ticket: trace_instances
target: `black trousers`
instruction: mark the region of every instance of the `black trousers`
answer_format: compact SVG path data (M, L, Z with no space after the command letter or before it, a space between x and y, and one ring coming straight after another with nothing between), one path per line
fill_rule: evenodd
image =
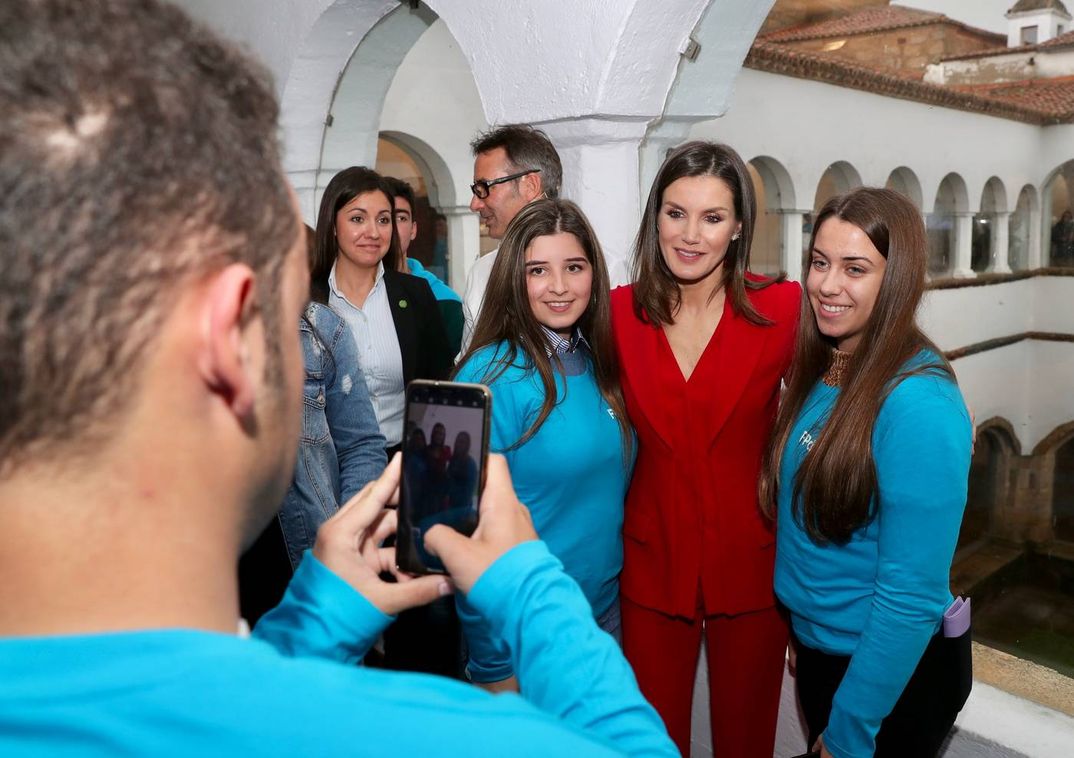
M453 598L449 596L438 599L427 605L401 612L384 634L384 655L381 660L372 655L366 659L368 665L396 670L423 672L459 679L464 679L466 657L464 644ZM386 448L388 460L401 449L401 445ZM391 574L381 575L384 580L395 581ZM394 536L384 543L388 546L394 544Z
M940 632L932 638L911 678L892 711L883 721L877 735L875 757L880 758L928 758L937 754L969 694L972 684L971 630L957 638L944 638ZM830 655L808 647L798 642L797 647L797 667L796 680L799 700L809 733L808 746L812 746L827 726L835 693L849 666L850 657Z

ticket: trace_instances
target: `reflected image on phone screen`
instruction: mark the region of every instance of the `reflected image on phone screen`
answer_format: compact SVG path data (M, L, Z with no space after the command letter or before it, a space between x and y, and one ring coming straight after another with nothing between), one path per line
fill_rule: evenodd
M397 544L397 561L401 569L414 572L425 571L444 572L443 564L424 549L424 535L434 524L445 524L466 535L472 534L477 525L479 497L485 453L487 397L478 386L445 383L414 383L408 389L403 445L403 468Z

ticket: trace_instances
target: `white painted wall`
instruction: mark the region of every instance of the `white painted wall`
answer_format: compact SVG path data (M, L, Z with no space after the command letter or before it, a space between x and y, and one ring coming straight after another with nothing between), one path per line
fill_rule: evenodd
M436 21L414 45L399 66L385 99L379 127L380 131L409 135L422 143L420 153L427 164L433 164L431 153L442 163L443 173L435 177L438 183L440 208L448 217L451 257L451 278L460 292L467 272L479 254L479 226L477 216L468 209L471 193L469 186L473 179L473 158L468 144L477 134L487 129L480 98L469 64L444 21Z
M981 58L953 60L927 66L924 78L926 82L937 84L974 84L982 81L1003 82L1071 76L1074 72L1074 51L1063 49L1053 52L1043 50L1024 52L1013 50L1009 53Z
M450 32L442 21L436 21L414 45L398 69L385 99L380 122L380 131L393 131L413 135L429 146L445 163L451 175L454 201L460 205L467 205L471 194L469 186L473 179L473 160L468 143L479 133L489 128L483 116L480 99L469 65Z
M1036 44L1044 42L1057 36L1061 33L1069 30L1071 16L1051 9L1045 9L1038 11L1024 11L1008 18L1008 46L1013 47L1022 44L1021 30L1026 27L1035 26L1037 31Z

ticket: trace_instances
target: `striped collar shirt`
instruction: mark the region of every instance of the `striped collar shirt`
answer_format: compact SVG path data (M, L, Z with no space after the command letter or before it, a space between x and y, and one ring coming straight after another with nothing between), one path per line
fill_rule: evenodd
M590 345L578 328L574 328L570 338L565 338L541 323L540 327L547 340L545 347L546 355L550 358L555 354L562 357L565 354L573 353L582 345L591 350Z

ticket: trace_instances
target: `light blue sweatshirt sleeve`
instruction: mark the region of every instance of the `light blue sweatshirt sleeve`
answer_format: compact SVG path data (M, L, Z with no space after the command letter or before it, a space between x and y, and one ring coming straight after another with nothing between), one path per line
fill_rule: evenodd
M542 542L534 541L519 545L500 558L479 580L469 594L468 601L486 620L492 633L509 647L514 668L518 672L523 696L537 707L560 718L591 735L599 736L624 754L635 756L679 755L656 711L642 697L631 669L614 639L598 628L584 594Z
M945 609L950 601L949 574L966 500L972 435L970 418L956 384L933 376L915 376L903 381L891 394L881 410L874 436L874 455L879 489L878 526L878 564L872 608L847 672L836 693L824 741L834 758L872 757L881 721L890 713L914 671L931 637L937 632Z
M497 682L509 678L514 673L508 649L498 637L491 632L482 616L473 608L465 597L456 594L456 607L467 645L468 655L467 671L472 681L479 683ZM522 424L524 409L519 408L517 369L512 367L491 384L492 402L489 448L491 452L505 454L510 469L514 452L507 450L525 433ZM480 383L498 354L502 354L502 348L489 347L476 353L473 357L459 368L456 378L459 381Z
M362 659L394 617L384 614L316 558L311 551L306 551L280 604L260 618L251 635L268 643L288 657L313 657L354 664Z

